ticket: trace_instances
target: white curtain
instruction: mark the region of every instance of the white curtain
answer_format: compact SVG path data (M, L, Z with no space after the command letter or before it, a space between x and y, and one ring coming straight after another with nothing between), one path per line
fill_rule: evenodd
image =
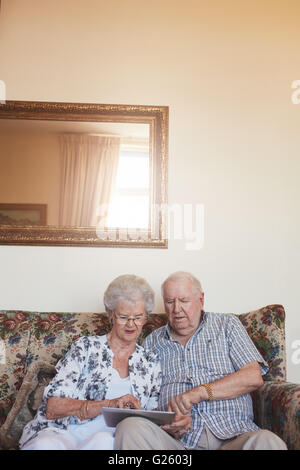
M65 226L70 226L85 227L96 226L99 221L97 214L99 210L99 206L106 207L108 206L115 183L118 165L120 149L120 138L77 134L65 134L60 137L61 159L61 180L60 211L59 224ZM105 218L105 213L101 215Z

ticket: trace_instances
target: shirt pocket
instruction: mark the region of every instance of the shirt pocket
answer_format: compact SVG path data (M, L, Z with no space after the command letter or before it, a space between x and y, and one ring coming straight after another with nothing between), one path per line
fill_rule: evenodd
M230 358L228 347L227 343L221 338L209 338L201 344L201 351L198 359L199 369L209 378L220 378L229 374L235 372L232 362Z
M162 378L160 393L167 393L172 396L177 395L183 393L186 389L186 385L189 380L188 381L189 378L185 372L177 374L164 374Z

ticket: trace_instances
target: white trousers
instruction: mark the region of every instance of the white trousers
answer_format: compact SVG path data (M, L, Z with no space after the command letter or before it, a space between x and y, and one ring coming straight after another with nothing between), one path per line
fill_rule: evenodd
M82 440L79 439L66 430L56 429L58 428L49 427L40 431L37 436L26 442L21 448L21 450L113 450L114 446L114 437L108 432L97 432Z

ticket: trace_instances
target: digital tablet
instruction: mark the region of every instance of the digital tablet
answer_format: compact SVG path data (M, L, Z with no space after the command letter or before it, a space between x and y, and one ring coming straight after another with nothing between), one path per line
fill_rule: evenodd
M112 427L116 427L119 422L126 418L131 417L142 417L150 420L156 424L160 426L161 425L169 424L173 422L175 416L175 412L154 411L144 410L115 408L103 407L102 409L102 413L107 426Z

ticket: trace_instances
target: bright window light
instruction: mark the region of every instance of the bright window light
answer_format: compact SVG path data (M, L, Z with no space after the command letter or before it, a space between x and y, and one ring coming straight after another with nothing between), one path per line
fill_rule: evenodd
M107 226L110 227L148 229L149 225L149 155L144 153L139 153L121 152L120 157L116 182L116 188L111 202L107 219Z
M146 154L136 154L128 155L124 152L120 154L120 158L117 176L117 181L116 183L117 189L126 188L149 188L149 156Z

